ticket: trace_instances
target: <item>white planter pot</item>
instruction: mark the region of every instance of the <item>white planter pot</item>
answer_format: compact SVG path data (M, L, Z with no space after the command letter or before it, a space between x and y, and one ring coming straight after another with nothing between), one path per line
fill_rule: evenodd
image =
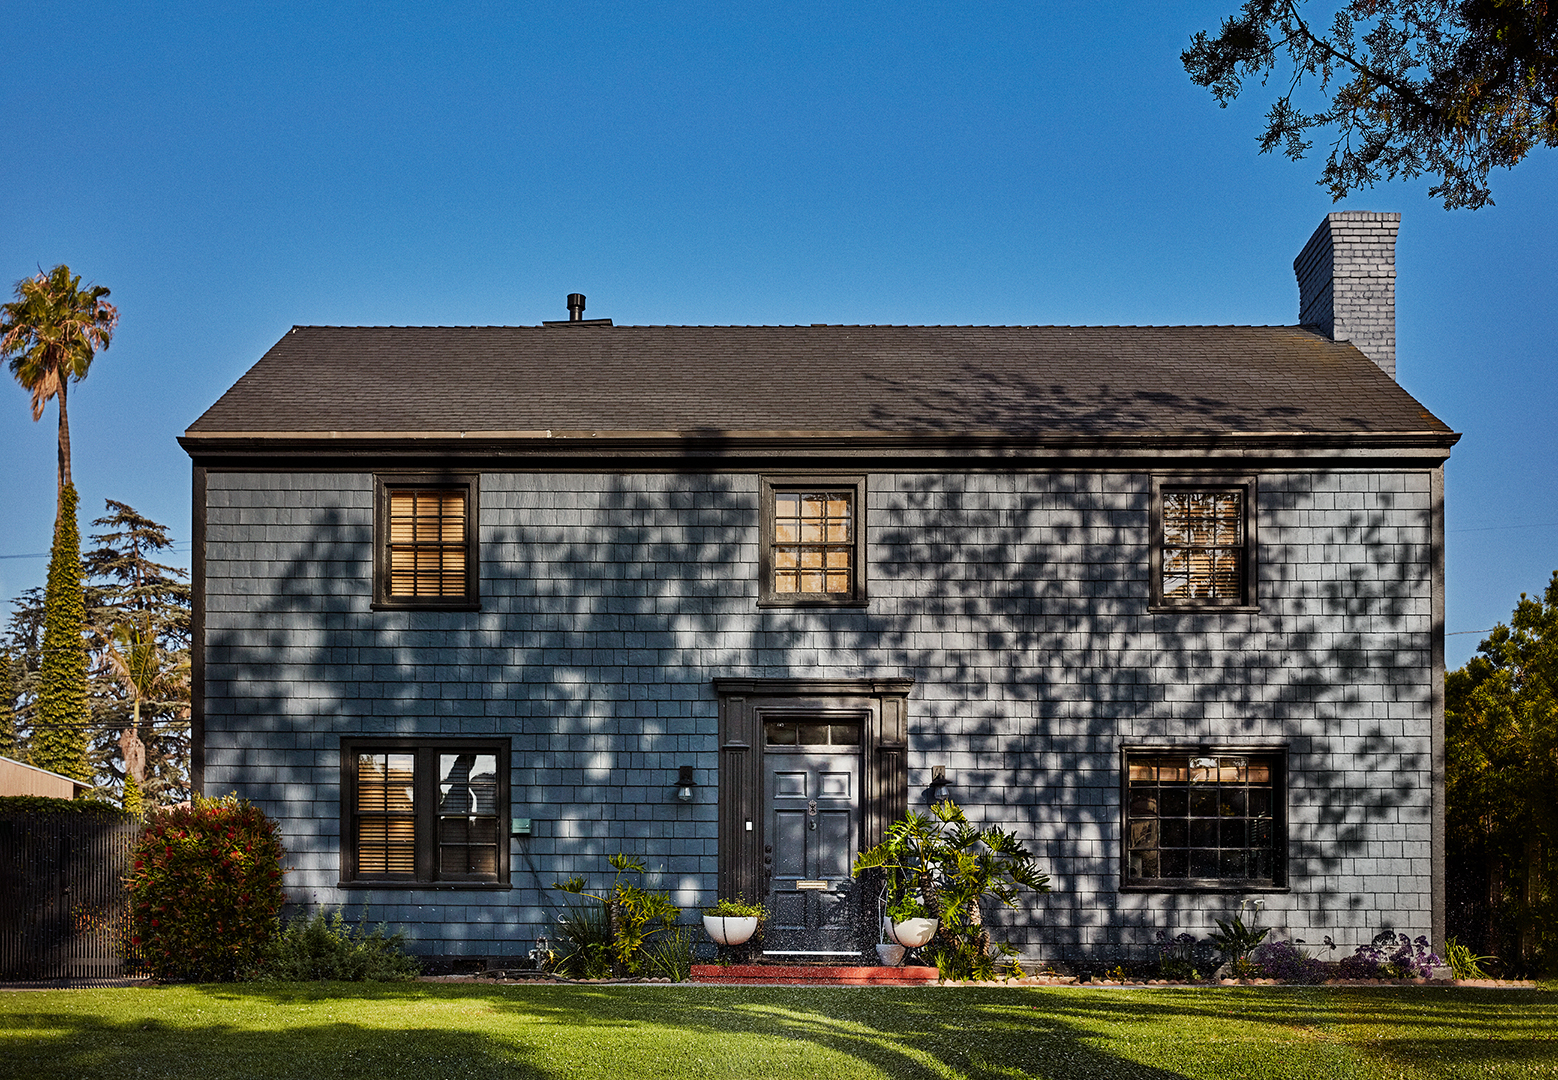
M731 946L743 944L753 936L757 929L758 921L757 916L717 916L703 915L705 931L716 944Z
M929 942L936 932L940 920L925 918L915 918L901 921L892 921L887 924L889 940L908 948L917 948Z
M902 964L907 950L903 945L886 943L880 943L875 946L881 966L895 967Z

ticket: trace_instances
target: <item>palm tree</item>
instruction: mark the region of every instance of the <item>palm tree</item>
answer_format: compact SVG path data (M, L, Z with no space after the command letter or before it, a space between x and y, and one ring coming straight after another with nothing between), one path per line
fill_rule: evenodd
M106 300L111 290L101 286L81 287L80 275L72 275L64 263L15 284L16 301L0 306L0 358L9 358L11 371L31 396L32 419L41 420L47 401L56 396L59 404L58 485L61 492L72 483L67 405L67 384L84 379L97 350L108 348L118 321L118 310Z

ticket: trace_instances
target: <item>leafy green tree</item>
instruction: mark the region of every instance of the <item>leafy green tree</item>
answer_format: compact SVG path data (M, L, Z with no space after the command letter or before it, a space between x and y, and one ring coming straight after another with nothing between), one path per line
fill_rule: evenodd
M0 355L10 360L11 370L23 387L30 391L33 420L40 420L49 399L57 399L59 408L58 439L58 486L61 491L72 485L67 398L68 383L84 379L96 352L108 348L118 321L118 310L106 300L111 290L101 286L81 287L81 279L62 264L15 284L16 300L0 306Z
M68 484L60 491L60 503L48 574L36 719L29 749L32 764L84 781L92 780L86 754L86 732L89 715L87 696L87 656L83 638L85 615L76 513L77 499L74 487Z
M1522 595L1508 626L1499 624L1466 665L1446 677L1449 874L1453 931L1460 940L1474 940L1503 959L1506 971L1558 967L1558 576L1555 572L1541 600Z
M188 799L190 592L186 571L157 562L152 556L173 546L167 529L124 503L106 499L107 514L92 523L102 530L91 537L98 546L84 558L92 587L89 591L89 622L98 660L93 672L94 743L93 758L101 783L112 785L133 780L143 796L159 804Z
M1320 181L1336 199L1382 180L1435 174L1440 180L1429 192L1447 207L1475 209L1491 203L1490 170L1515 166L1537 147L1558 145L1558 10L1547 0L1352 0L1334 5L1302 0L1246 0L1239 12L1225 19L1215 37L1201 30L1180 58L1195 84L1207 87L1224 108L1255 79L1263 88L1276 75L1279 91L1259 140L1261 154L1280 147L1296 161L1312 147L1311 134L1324 128L1335 134ZM1309 113L1298 95L1305 89L1318 106Z
M44 618L43 588L34 586L12 601L12 611L0 641L0 645L9 660L9 695L5 700L14 733L14 758L27 762L32 721L35 716L41 664L41 646Z

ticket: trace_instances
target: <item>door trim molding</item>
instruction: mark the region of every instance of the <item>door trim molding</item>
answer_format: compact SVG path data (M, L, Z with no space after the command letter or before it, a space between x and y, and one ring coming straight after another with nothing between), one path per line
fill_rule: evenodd
M915 680L909 677L845 679L762 678L714 678L713 683L719 698L718 836L719 896L761 900L764 833L762 758L764 713L814 709L820 712L857 711L862 717L861 776L861 850L872 845L888 824L906 814L908 799L907 744L907 701Z

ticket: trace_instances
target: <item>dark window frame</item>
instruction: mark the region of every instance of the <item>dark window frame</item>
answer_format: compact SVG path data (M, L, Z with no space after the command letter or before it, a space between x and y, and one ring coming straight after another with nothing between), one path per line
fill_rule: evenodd
M867 524L866 519L867 484L865 475L843 475L809 474L760 477L759 593L758 607L812 608L868 607L866 545ZM853 502L852 587L849 593L833 596L826 594L778 593L773 590L774 562L775 495L789 493L833 493L848 492Z
M434 472L398 473L375 473L374 479L373 610L433 610L480 611L480 581L481 575L479 533L480 491L479 474ZM465 592L459 596L435 597L406 597L391 594L390 537L390 506L392 492L414 490L433 491L464 489L466 502L465 527Z
M510 839L512 831L510 777L512 766L511 738L504 736L463 738L384 736L351 736L340 739L340 886L350 888L425 889L510 889ZM438 823L438 755L450 752L492 753L497 756L496 816L497 820L496 873L492 876L440 876L437 871ZM363 875L358 872L357 830L357 766L359 753L410 753L416 756L413 775L414 853L415 870L413 876Z
M1151 479L1149 560L1150 594L1148 611L1156 613L1209 612L1218 613L1258 613L1258 536L1257 521L1258 481L1253 475L1222 475L1184 476L1153 475ZM1225 492L1237 491L1241 494L1243 542L1240 560L1241 588L1239 597L1224 599L1195 598L1181 599L1165 596L1163 588L1165 537L1163 512L1165 491Z
M1288 835L1290 787L1289 748L1287 744L1242 744L1201 743L1193 745L1175 744L1133 744L1121 746L1119 758L1119 892L1182 893L1282 893L1290 891L1288 864ZM1130 811L1131 787L1129 767L1132 759L1181 756L1187 759L1202 756L1259 758L1268 760L1272 769L1272 879L1172 878L1133 878L1130 872Z

